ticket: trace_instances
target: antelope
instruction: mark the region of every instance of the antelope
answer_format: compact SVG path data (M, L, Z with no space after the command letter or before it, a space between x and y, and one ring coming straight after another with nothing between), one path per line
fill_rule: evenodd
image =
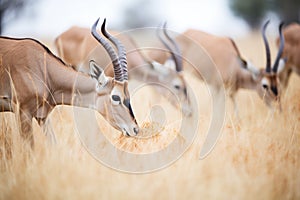
M134 41L129 35L121 34L115 31L110 32L119 39L125 47L127 51L128 70L130 71L130 78L146 82L159 83L170 89L173 94L176 94L182 105L183 112L186 116L190 116L192 113L190 102L187 92L186 82L183 75L182 64L178 55L181 53L175 50L177 55L171 50L172 59L175 59L175 67L167 62L163 64L147 60L141 50L137 49L137 46ZM86 63L90 60L94 60L102 66L107 66L108 62L106 57L102 56L105 49L97 44L88 33L88 29L74 26L69 29L60 35L55 40L55 44L58 54L65 62L70 64L75 67L76 70L86 73L90 73L86 67ZM108 75L112 75L112 72L108 66L105 70ZM176 103L172 97L171 102L174 106ZM164 33L169 40L170 38L165 30ZM166 47L171 49L171 46ZM167 93L161 93L164 95Z
M270 51L265 32L269 21L267 21L263 27L262 32L267 58L266 69L258 69L242 57L234 41L230 38L217 36L194 29L190 29L175 38L177 42L181 47L183 59L184 58L195 66L196 70L200 71L201 75L196 72L196 76L201 79L205 79L208 84L213 87L213 92L218 93L224 84L224 86L234 104L234 109L236 113L238 112L235 97L237 91L241 88L255 90L269 107L273 101L279 100L278 79L278 75L284 68L282 62L278 62L283 50L284 40L282 36L282 24L279 28L280 38L280 48L278 51L277 57L273 67L271 67L270 58ZM159 54L156 52L150 52L148 56L152 59L162 63L170 56L167 53L163 54ZM219 73L222 78L221 82L217 77Z
M292 71L296 72L299 76L300 74L300 25L297 23L292 23L284 28L283 30L283 34L286 42L283 51L281 58L281 62L285 63L285 73L281 73L279 77L283 88L286 88L288 83L289 78ZM278 37L276 42L278 47L280 47L280 37L279 39Z
M130 102L130 95L128 89L126 58L125 52L118 48L118 55L110 44L96 30L99 19L93 24L91 31L93 36L105 49L109 55L113 63L114 78L106 76L101 67L94 61L89 61L90 72L90 76L76 71L64 63L61 59L57 57L45 46L37 40L29 38L18 38L0 37L0 56L1 60L0 67L0 104L2 112L14 112L19 114L19 121L22 137L33 146L32 119L34 118L38 121L39 125L43 126L49 114L56 105L69 105L93 109L97 111L116 129L122 131L123 135L133 136L138 135L139 129ZM105 37L112 37L105 29L105 20L102 25L102 32ZM119 41L115 39L116 44L120 45Z

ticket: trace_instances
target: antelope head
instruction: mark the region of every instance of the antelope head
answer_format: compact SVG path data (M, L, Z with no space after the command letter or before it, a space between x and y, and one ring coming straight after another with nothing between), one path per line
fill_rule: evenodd
M127 68L126 53L124 48L122 44L115 38L107 32L105 27L106 21L105 18L101 28L101 33L117 47L118 52L116 53L110 43L103 38L96 30L99 19L93 24L91 32L94 37L105 49L108 53L112 61L114 70L114 78L108 77L104 74L104 70L100 67L93 61L90 61L90 73L91 77L97 80L97 88L96 88L98 95L96 99L96 107L103 116L108 120L111 125L117 129L122 131L124 135L130 136L134 136L138 134L139 130L132 108L130 102L130 95L128 89L128 75Z
M262 72L262 77L260 83L258 92L259 94L264 100L267 105L270 105L272 101L279 101L280 95L279 78L278 74L284 69L284 65L285 65L283 60L280 60L283 51L284 45L284 38L282 32L282 28L283 24L281 23L279 26L280 42L280 46L273 67L271 67L271 59L270 50L267 38L265 32L267 27L269 23L269 21L268 21L264 24L263 28L262 33L265 46L266 50L266 61L267 59L265 71L264 69Z
M273 67L271 65L271 58L269 44L266 35L266 29L269 23L269 19L263 26L262 30L262 34L266 52L266 65L265 69L260 70L254 67L255 66L250 66L248 62L246 68L250 70L253 74L255 80L258 84L256 89L259 95L264 101L268 106L271 106L272 102L276 101L280 101L280 85L279 78L278 74L279 74L283 71L285 64L285 63L284 59L280 59L283 52L284 44L284 38L282 33L282 29L283 23L279 24L280 46Z
M190 101L187 90L187 85L183 75L183 67L182 69L183 64L180 49L176 41L168 35L166 27L166 23L164 23L163 28L163 32L165 36L174 47L173 50L170 45L163 39L159 32L159 29L157 29L157 34L159 39L170 52L171 54L171 59L168 59L162 66L160 63L154 62L151 63L155 70L159 72L161 81L170 89L172 93L176 95L178 99L182 104L182 108L184 115L188 116L192 116L192 109L190 103ZM172 104L176 104L176 100L172 99Z

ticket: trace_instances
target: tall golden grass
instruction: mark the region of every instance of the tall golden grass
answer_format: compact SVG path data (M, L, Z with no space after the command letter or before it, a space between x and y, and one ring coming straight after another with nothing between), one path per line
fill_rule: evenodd
M199 160L199 154L209 125L211 101L203 83L190 77L192 85L196 88L200 113L197 135L192 145L179 160L170 166L156 172L144 174L131 174L119 172L102 165L89 154L81 144L78 136L74 131L75 125L71 107L61 106L56 108L50 116L54 125L58 144L50 145L35 121L34 129L35 148L32 150L26 146L20 137L15 120L14 114L1 113L0 146L0 199L134 199L300 199L300 128L299 124L300 116L300 92L299 77L293 75L285 95L282 100L283 113L269 111L253 91L240 91L237 96L241 120L236 119L233 114L231 102L227 102L227 116L222 134L213 151L204 160ZM261 48L260 43L258 36L254 35L249 38L237 40L243 55L252 58L255 65L264 65L263 49L259 55L257 49ZM141 110L147 109L144 105L133 99L133 106L137 113L138 119L142 118ZM112 139L120 137L117 132L106 132ZM101 122L105 123L103 117Z

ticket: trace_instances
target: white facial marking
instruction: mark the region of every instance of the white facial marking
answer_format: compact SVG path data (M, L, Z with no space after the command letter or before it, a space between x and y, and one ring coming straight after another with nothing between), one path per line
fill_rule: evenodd
M177 86L182 87L181 80L179 78L175 78L175 80L174 78L172 82L173 86Z
M264 78L261 80L262 87L263 86L267 86L267 88L270 84L268 79Z
M121 95L120 91L114 88L111 93L111 98L113 106L114 105L119 105L121 103L122 99L121 100ZM114 100L113 96L120 98L118 100Z
M115 107L116 106L120 104L120 101L116 101L112 99L112 103Z

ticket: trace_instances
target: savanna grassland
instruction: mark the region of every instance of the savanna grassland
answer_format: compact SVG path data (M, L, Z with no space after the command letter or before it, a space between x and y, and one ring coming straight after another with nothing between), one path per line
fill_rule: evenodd
M192 88L197 97L199 116L197 133L193 143L180 159L171 165L155 172L143 174L131 174L117 171L105 166L100 163L87 152L75 130L76 126L71 106L60 106L54 109L50 116L56 134L57 144L50 144L42 131L34 120L34 132L35 146L33 150L27 147L19 136L14 114L6 113L0 115L0 199L107 199L250 199L300 199L300 92L300 78L293 74L288 87L282 99L282 112L270 110L264 105L255 92L242 90L237 93L240 120L235 117L230 100L226 104L226 117L221 135L214 149L205 159L199 160L200 151L205 139L211 116L211 101L207 88L202 82L187 74ZM157 139L144 140L140 143L131 139L122 137L117 131L112 130L101 115L97 116L107 137L120 146L131 150L148 151L152 148L159 148L162 143L167 145L168 137L161 136ZM133 95L132 103L139 123L143 123L149 108L158 102L166 103L167 114L175 118L178 112L163 99L157 98L157 94L147 87L138 91L143 95ZM255 33L248 37L236 39L242 55L249 58L256 66L264 66L265 62L264 50L260 35ZM276 51L273 39L271 47L275 55ZM174 132L174 128L164 128L166 132Z

